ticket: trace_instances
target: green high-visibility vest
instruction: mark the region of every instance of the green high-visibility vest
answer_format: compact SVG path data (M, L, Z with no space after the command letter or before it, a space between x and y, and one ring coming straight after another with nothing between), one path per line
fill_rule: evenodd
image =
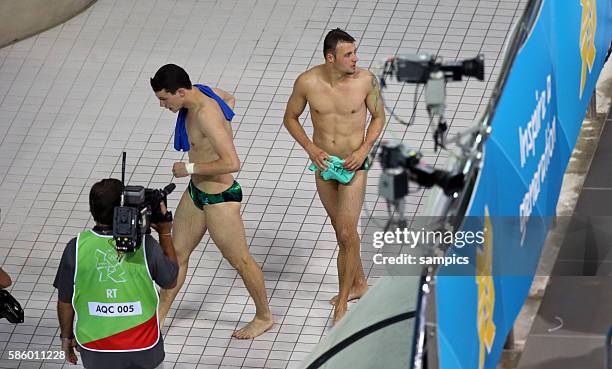
M159 299L155 285L149 273L145 255L145 243L133 253L124 255L119 259L115 246L115 242L112 236L99 235L92 231L86 231L78 234L76 246L76 260L74 282L74 291L72 303L75 313L75 322L74 331L77 342L85 348L96 351L139 351L153 347L159 341L159 327L157 313Z

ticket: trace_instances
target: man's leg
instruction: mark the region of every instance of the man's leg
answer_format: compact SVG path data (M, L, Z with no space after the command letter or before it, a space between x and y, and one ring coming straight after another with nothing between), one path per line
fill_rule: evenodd
M345 258L345 252L346 248L341 245L338 236L339 231L338 224L339 187L348 187L339 184L335 181L325 181L318 176L316 176L317 191L322 204L330 219L336 235L340 249L337 262L338 270L338 279L339 281L344 279L346 261ZM361 257L359 257L357 266L356 275L354 279L353 284L349 292L348 301L359 299L368 289L368 283L363 272L363 267L361 263ZM329 302L335 306L339 296L335 295ZM359 203L354 205L361 211L361 207L363 203L363 194ZM357 180L357 175L351 182L349 186L355 186L356 181L362 181L361 179ZM365 193L365 178L362 183L355 187L363 186L363 193ZM359 213L357 213L357 221L359 218ZM357 226L355 226L355 231L357 230Z
M256 314L253 320L246 326L234 332L232 336L241 339L251 339L260 335L272 327L273 323L272 315L269 307L263 274L258 264L249 253L247 245L243 222L240 213L240 202L226 202L221 204L208 205L204 207L209 232L212 239L224 257L238 272L255 304Z
M348 185L338 185L336 200L335 216L332 220L339 246L338 259L338 277L340 288L335 305L334 324L346 314L349 297L351 290L361 290L362 295L368 287L363 272L359 250L360 246L359 233L357 233L357 226L365 192L366 178L366 172L358 171ZM333 192L327 189L324 182L317 178L317 187L319 191L319 196L327 202L332 203Z
M182 195L174 217L172 233L172 238L179 266L179 271L177 281L177 285L172 289L160 289L160 295L159 318L160 324L160 328L163 327L166 316L172 303L185 281L188 267L189 258L192 252L201 240L207 229L204 212L195 206L187 190Z

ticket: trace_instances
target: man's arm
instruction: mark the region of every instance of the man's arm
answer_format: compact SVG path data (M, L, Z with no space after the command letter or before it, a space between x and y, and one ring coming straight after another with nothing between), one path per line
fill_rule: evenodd
M371 120L367 129L366 136L363 145L366 146L368 152L371 150L374 144L382 132L386 120L383 100L382 99L380 87L378 80L374 74L370 73L370 91L366 98L366 105L371 115Z
M74 311L71 303L68 303L58 300L57 307L58 317L60 328L60 337L62 345L62 349L66 356L66 360L75 365L78 361L74 349L76 346L76 341L73 336L73 331Z
M61 337L66 338L73 336L73 329L74 311L71 303L64 302L58 299L57 307L58 317L60 328L60 333Z
M369 73L369 91L365 100L366 106L371 115L371 120L368 126L363 144L353 153L347 158L344 165L346 169L353 171L358 169L363 163L369 152L380 135L385 125L385 115L384 106L381 95L378 80L372 73Z
M303 112L307 103L306 94L307 87L304 75L300 75L295 81L292 93L288 101L283 121L284 125L290 134L307 153L314 164L321 170L326 170L330 165L324 160L329 159L329 155L314 144L309 138L299 121L299 117Z
M74 311L71 303L74 291L73 287L75 269L76 247L76 238L72 238L68 243L63 253L53 285L58 289L58 296L57 311L60 328L60 333L62 349L65 353L66 360L73 364L77 364L77 358L73 348L76 346L76 341L73 337L73 327Z
M1 268L0 269L0 288L8 288L12 283L12 281L9 275Z
M170 289L175 287L177 283L178 269L178 263L175 250L173 244L171 233L173 222L161 222L151 225L159 233L159 243L163 256L159 252L155 239L148 234L146 241L148 245L146 249L147 264L151 275L154 281L161 287L166 289ZM166 214L167 210L165 204L161 201L160 206L162 214Z
M313 144L306 133L299 121L299 117L303 112L306 106L307 101L306 98L306 91L304 77L301 75L295 80L292 93L288 101L283 121L284 125L293 138L306 150L308 150L309 146Z
M158 233L160 242L159 243L164 255L170 260L176 264L178 264L178 262L171 235L171 233L173 226L173 221L165 221L157 223L151 225ZM161 213L165 216L167 212L167 209L165 203L161 201L160 205Z
M233 110L234 110L235 104L235 97L231 94L225 91L218 88L212 88L213 92L223 99L228 106Z
M152 278L158 286L164 289L171 289L176 287L179 267L178 268L178 263L172 260L168 257L164 248L161 235L159 246L157 242L153 237L149 235L146 240L147 244L146 253L147 265Z

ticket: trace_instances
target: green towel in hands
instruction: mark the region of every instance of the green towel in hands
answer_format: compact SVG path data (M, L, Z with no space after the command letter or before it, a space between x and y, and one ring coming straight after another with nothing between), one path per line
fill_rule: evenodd
M321 177L325 180L335 180L343 184L348 184L352 179L356 172L345 169L343 165L345 161L335 156L330 156L329 160L325 160L331 165L328 169L320 173ZM316 165L313 163L307 168L311 171L315 172L319 170Z

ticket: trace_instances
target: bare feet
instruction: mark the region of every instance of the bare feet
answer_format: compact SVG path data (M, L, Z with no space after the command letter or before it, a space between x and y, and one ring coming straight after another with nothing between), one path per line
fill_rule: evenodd
M236 331L231 336L238 339L252 339L260 335L269 330L273 326L274 322L272 318L270 317L266 319L256 317L244 327Z
M361 298L367 291L368 287L367 283L363 284L358 285L360 286L353 286L353 287L349 293L348 302ZM336 295L329 301L331 305L336 305L338 299L338 295Z
M340 304L335 306L334 319L333 317L332 325L336 325L341 318L346 314L347 310L347 305L346 303L344 304Z

